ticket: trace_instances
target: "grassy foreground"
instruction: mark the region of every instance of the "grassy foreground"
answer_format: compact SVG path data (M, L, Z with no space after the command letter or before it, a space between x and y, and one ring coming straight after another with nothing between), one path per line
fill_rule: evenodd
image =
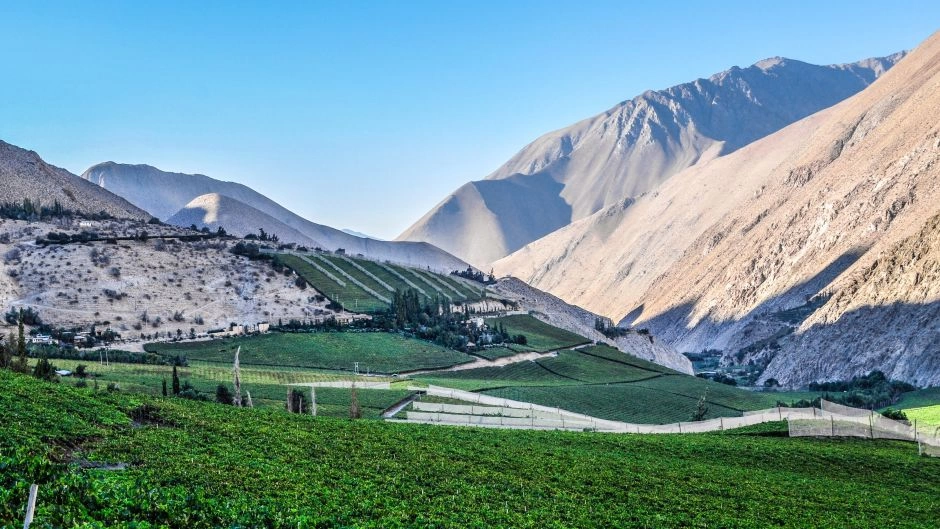
M940 494L940 460L919 457L912 444L886 441L792 439L775 435L774 428L763 427L746 433L652 436L481 430L318 418L196 402L121 394L100 394L0 371L0 526L20 525L29 482L41 482L36 526L121 527L702 527L934 527ZM128 465L122 471L93 468L100 462Z

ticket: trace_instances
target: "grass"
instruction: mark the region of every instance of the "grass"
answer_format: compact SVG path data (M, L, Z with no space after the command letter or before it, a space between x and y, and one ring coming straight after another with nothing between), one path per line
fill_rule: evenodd
M231 364L236 348L241 347L241 363L251 365L324 369L344 371L354 371L354 362L359 362L359 372L396 373L412 370L447 367L471 361L472 357L464 353L442 347L432 343L391 333L377 332L320 332L316 333L270 333L264 335L195 342L171 343L155 343L145 346L148 351L170 356L182 355L191 361L203 361Z
M473 352L473 354L489 360L493 360L513 356L520 353L507 347L489 347L482 350Z
M936 526L937 498L940 494L940 459L919 457L912 443L859 439L837 440L782 437L767 429L699 435L634 435L486 430L319 418L170 399L97 394L0 372L0 508L0 527L22 524L22 507L31 482L42 483L35 526L338 527L833 527L911 528ZM126 463L126 471L112 471L83 468L76 461Z
M526 348L535 351L542 352L584 344L592 342L584 337L547 324L529 315L514 315L504 317L487 319L486 323L491 327L502 324L510 335L523 334L527 339Z
M931 406L916 408L909 408L904 410L909 420L916 420L919 426L935 426L940 427L940 405Z

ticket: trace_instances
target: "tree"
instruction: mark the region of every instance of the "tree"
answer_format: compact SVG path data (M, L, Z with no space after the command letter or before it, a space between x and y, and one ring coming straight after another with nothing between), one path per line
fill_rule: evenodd
M216 392L216 402L220 404L229 405L233 404L234 397L225 384L221 383L217 385Z
M11 368L15 371L22 373L29 373L27 351L25 339L23 320L20 316L18 323L18 334L15 342L12 335L8 336L7 345L10 351L15 351L16 355L16 359L11 364ZM22 317L22 309L20 313Z
M703 396L699 400L697 404L695 412L694 412L691 420L695 422L702 421L704 420L707 413L708 413L709 409L706 403L707 399L708 388L706 386Z
M55 368L47 359L44 354L35 365L33 371L33 376L39 379L49 381L57 381L57 376L55 372Z
M172 371L172 391L174 396L179 395L181 390L179 377L176 364L174 364Z
M87 370L87 366L84 364L78 364L75 369L75 376L80 379L85 379L88 375Z
M6 368L11 366L12 360L13 351L8 348L6 344L2 342L3 335L0 335L0 368Z
M162 381L162 396L167 398L168 394L167 383L165 376Z

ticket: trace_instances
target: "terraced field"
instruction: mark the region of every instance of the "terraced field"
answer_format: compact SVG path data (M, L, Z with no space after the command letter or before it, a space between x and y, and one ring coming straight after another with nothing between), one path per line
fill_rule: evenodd
M349 281L345 281L335 273L331 272L322 265L313 263L299 256L283 254L278 257L284 264L292 269L318 291L332 301L339 303L348 310L355 312L380 312L388 309L388 304Z
M474 360L470 355L420 340L385 332L343 333L320 332L316 333L272 333L264 335L195 342L149 344L145 347L147 351L170 356L182 355L191 361L201 361L231 364L236 347L241 347L241 363L245 365L324 369L350 372L354 370L354 362L359 362L359 372L386 373L397 373L405 371L448 367Z
M502 325L510 335L523 334L527 339L527 344L519 348L535 351L542 352L589 343L592 342L584 337L547 324L529 315L512 315L504 317L487 319L486 323L491 327Z
M427 300L440 296L455 302L475 301L481 299L482 285L479 289L469 282L456 277L442 275L419 269L339 255L314 252L307 254L279 254L280 261L295 271L317 290L330 299L343 305L345 309L353 312L374 313L386 310L395 291L415 289Z

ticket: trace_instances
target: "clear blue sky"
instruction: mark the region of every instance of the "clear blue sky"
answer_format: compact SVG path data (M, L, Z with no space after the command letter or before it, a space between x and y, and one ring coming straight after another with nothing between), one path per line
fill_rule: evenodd
M37 151L49 162L79 173L100 160L150 164L169 171L198 172L247 184L313 221L392 238L462 183L484 177L536 136L600 112L647 89L662 88L776 55L817 63L848 62L912 47L938 29L940 1L689 2L446 1L434 2L387 1L381 2L4 2L0 18L0 47L4 74L0 87L0 139Z

